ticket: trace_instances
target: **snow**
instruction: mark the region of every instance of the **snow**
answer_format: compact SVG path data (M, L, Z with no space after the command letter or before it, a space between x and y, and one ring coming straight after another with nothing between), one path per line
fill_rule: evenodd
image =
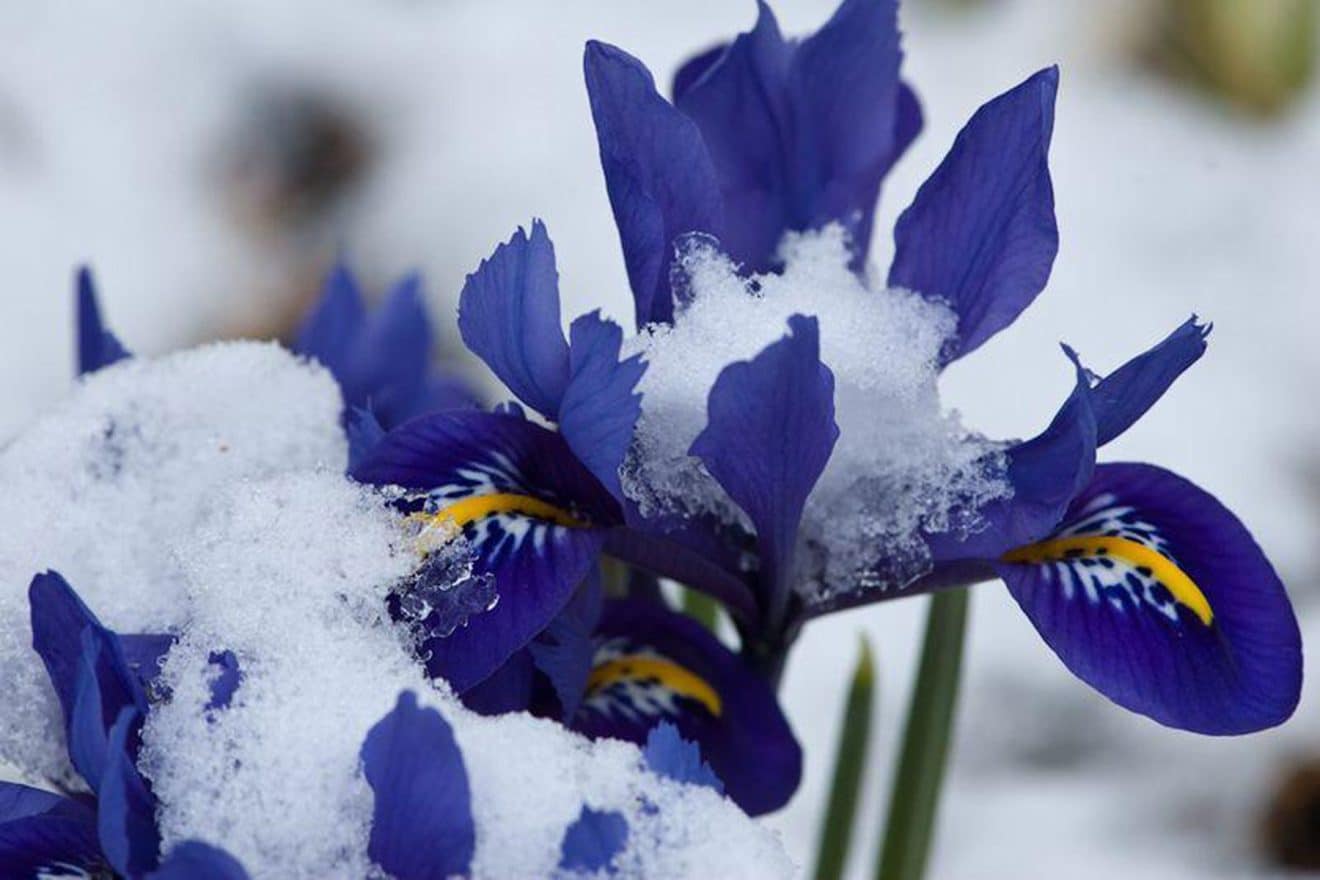
M13 430L65 392L71 363L67 292L73 262L93 258L113 325L136 350L162 351L247 323L288 283L291 263L322 262L342 243L376 281L424 268L444 333L465 273L532 215L544 217L555 240L566 316L600 305L625 324L632 312L581 83L580 48L587 36L610 40L641 56L663 80L687 54L752 24L752 4L687 1L581 0L551 4L457 0L447 3L250 3L177 3L137 17L108 2L0 9L10 43L0 62L0 214L5 292L0 298L0 425ZM891 224L976 106L1046 64L1062 64L1052 161L1062 246L1049 286L1025 317L943 376L940 399L988 437L1028 436L1045 425L1074 379L1056 343L1064 338L1100 373L1151 344L1193 312L1216 323L1208 354L1140 424L1103 453L1107 460L1147 460L1172 466L1215 493L1246 520L1294 590L1306 637L1320 637L1316 590L1315 381L1320 371L1315 284L1320 272L1313 164L1320 151L1320 91L1272 124L1240 118L1137 68L1132 36L1152 4L992 0L967 13L958 4L909 0L903 10L907 77L922 96L927 128L885 184L873 247L877 266L887 266ZM959 734L931 870L936 878L1181 878L1261 876L1253 826L1266 790L1295 754L1313 754L1320 729L1320 697L1308 686L1298 714L1284 729L1240 740L1204 740L1166 730L1116 709L1075 681L1049 652L999 585L985 584L975 595ZM326 228L273 245L236 224L210 176L215 151L241 113L244 88L269 80L314 86L341 96L373 126L383 153L358 198ZM807 630L789 665L782 697L807 754L805 785L787 810L771 819L796 862L810 865L856 633L864 628L878 647L880 701L851 877L868 877L924 610L917 600L822 619ZM787 33L802 33L825 19L832 0L780 0L773 4Z
M1000 447L964 429L956 413L943 410L937 389L938 355L956 327L953 312L912 292L858 279L849 269L848 242L841 226L787 237L781 247L785 271L746 278L710 241L690 241L678 262L690 300L679 309L672 326L649 327L628 345L648 363L640 384L642 407L636 442L624 469L624 487L646 515L665 510L715 514L732 523L746 518L688 450L706 423L707 397L717 377L729 363L749 359L785 334L789 317L801 313L818 318L822 359L835 379L835 417L841 431L829 463L808 500L799 540L822 551L826 564L823 580L802 576L797 584L806 595L822 598L880 581L903 584L930 569L929 553L920 532L975 531L981 504L1009 494ZM886 570L872 573L876 547L885 547Z
M191 838L220 843L258 878L361 878L374 874L366 852L374 797L360 769L360 749L367 732L408 688L451 722L469 774L477 836L474 877L550 876L558 865L560 840L584 804L622 812L632 829L618 867L625 877L686 877L700 864L730 877L788 877L793 868L774 835L710 790L661 779L643 768L638 748L621 742L592 743L552 723L517 714L489 720L465 711L444 685L427 682L406 628L389 620L385 597L419 565L421 545L383 495L346 479L338 390L327 373L270 343L214 344L154 360L132 360L82 380L71 395L0 454L6 489L0 515L0 678L12 685L0 737L0 754L31 776L68 779L58 702L32 650L24 587L33 572L60 569L107 625L125 632L169 632L178 638L163 662L159 690L172 696L153 706L143 730L139 767L154 787L165 848ZM243 677L229 707L210 709L213 653L232 650Z

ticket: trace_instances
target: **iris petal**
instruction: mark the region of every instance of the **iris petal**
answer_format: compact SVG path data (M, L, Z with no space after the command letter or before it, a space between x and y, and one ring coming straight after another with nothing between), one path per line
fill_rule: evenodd
M724 210L712 160L697 125L660 97L649 71L636 59L616 47L591 40L585 50L584 69L602 168L634 299L637 325L672 321L674 305L669 282L674 243L682 234L699 231L720 237L723 229Z
M56 867L76 868L95 876L96 872L105 868L97 838L95 813L82 803L48 792L13 783L0 782L0 876L16 878L40 877L43 870L53 874Z
M949 303L958 318L957 338L945 353L946 363L968 354L1020 315L1044 287L1059 245L1047 155L1052 132L1058 69L1049 67L979 109L959 134L946 157L919 190L911 206L902 213L895 228L896 251L888 282Z
M324 282L320 298L305 318L296 335L294 352L316 359L343 384L350 370L353 350L361 328L366 319L365 308L359 284L347 265L341 262L334 266Z
M100 622L81 600L65 578L54 570L35 575L28 587L34 650L41 657L60 703L66 720L71 717L83 650L81 636L83 629L89 626L101 628Z
M1165 392L1180 375L1201 357L1205 350L1210 326L1200 324L1193 315L1157 345L1130 360L1095 384L1091 393L1097 424L1097 445L1104 445L1119 436L1141 417Z
M80 376L91 373L131 356L114 334L105 327L100 312L93 278L89 268L81 267L78 271L76 281L76 313L78 353L77 371Z
M584 805L578 819L566 830L561 846L561 855L559 866L561 870L591 873L604 870L608 871L613 860L625 847L628 835L628 825L622 814L614 810L596 811Z
M792 228L816 228L831 222L841 222L850 232L858 268L864 264L869 248L872 221L882 180L921 127L921 116L913 94L906 87L900 94L899 69L902 60L897 22L897 3L892 0L843 0L829 21L819 31L802 41L794 51L788 78L789 104L795 137L792 167L797 200Z
M556 420L569 376L569 353L560 322L560 307L554 250L543 222L533 221L530 236L521 228L468 276L460 297L458 326L467 347L483 360L517 398L552 421Z
M704 74L676 97L676 108L696 123L712 162L725 210L722 243L733 258L754 272L770 269L780 238L787 229L802 228L796 216L793 170L794 145L787 91L791 52L769 7L760 2L755 28L738 36Z
M97 825L101 848L109 864L124 877L139 877L155 868L159 860L160 839L155 822L155 799L134 764L132 753L143 715L134 706L126 706L120 712L110 730L104 774L98 794Z
M981 511L985 527L968 536L945 533L927 536L936 563L959 559L992 560L1007 550L1042 538L1057 526L1071 502L1091 478L1095 466L1096 424L1088 378L1084 370L1074 361L1076 380L1073 390L1047 428L1036 437L1009 447L1007 478L1014 491L1010 497L989 502Z
M354 477L367 483L401 486L434 510L426 515L441 527L460 529L471 550L475 578L490 578L497 601L489 610L475 609L465 626L436 634L422 645L431 673L446 678L460 693L487 677L543 629L563 609L598 557L606 529L622 518L615 500L581 464L560 435L518 417L470 412L421 416L387 435L355 470ZM427 577L424 563L418 577Z
M768 685L699 623L646 600L608 601L597 633L598 645L592 684L571 726L589 736L618 738L645 744L657 722L671 722L683 738L696 743L730 797L752 815L782 807L796 789L801 775L801 751Z
M817 319L800 316L789 318L790 333L748 361L734 363L721 371L708 396L708 423L690 449L755 524L761 560L762 606L768 609L772 628L784 611L798 527L807 497L828 462L839 432L834 419L834 378L820 359Z
M384 425L396 425L426 410L419 407L430 368L433 336L422 293L420 276L412 273L399 281L364 321L353 347L350 374L341 378L349 404L369 405Z
M696 744L683 739L675 726L667 722L661 722L648 733L643 754L648 768L658 774L680 782L707 786L723 794L723 783L710 767L702 758L700 749Z
M405 690L399 697L396 707L370 730L361 749L365 777L376 795L368 851L371 858L397 880L435 880L468 873L475 848L475 832L468 779L463 759L449 724L433 709L419 707L414 694Z
M174 847L161 865L160 869L151 875L150 880L248 880L248 874L239 862L227 853L208 844L197 841L186 841Z
M1217 499L1178 475L1144 463L1099 465L1092 481L1073 503L1063 524L1045 541L1007 553L997 568L1011 592L1046 641L1072 672L1120 705L1170 726L1208 734L1241 734L1276 725L1290 717L1300 695L1301 649L1297 622L1281 582L1249 532Z
M641 411L641 397L634 389L646 368L638 355L620 361L622 331L619 326L602 318L598 311L577 318L571 326L570 377L557 417L561 434L577 456L615 498L622 502L623 496L618 472L632 439L634 427Z

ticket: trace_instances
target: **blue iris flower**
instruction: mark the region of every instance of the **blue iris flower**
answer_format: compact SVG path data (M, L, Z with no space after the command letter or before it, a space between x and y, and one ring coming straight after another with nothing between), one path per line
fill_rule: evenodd
M1209 734L1241 733L1279 724L1295 709L1301 684L1301 638L1284 586L1243 525L1212 496L1182 478L1148 464L1096 464L1096 449L1128 429L1204 351L1207 329L1193 319L1101 380L1085 370L1070 349L1077 376L1075 390L1042 434L1006 449L1012 496L985 506L986 527L968 536L927 534L934 570L913 583L858 590L825 601L806 599L794 588L799 525L807 498L827 464L837 437L832 374L820 360L817 321L801 314L789 321L789 333L750 360L727 366L708 395L708 424L690 450L753 523L755 535L727 535L694 520L664 539L698 549L722 571L711 578L656 547L645 526L612 540L618 554L725 599L752 659L773 678L802 624L838 608L1001 577L1043 637L1073 672L1119 704L1169 725ZM840 208L817 213L745 212L747 204L831 204L828 193L851 190L830 174L801 171L848 167L822 158L899 141L856 119L898 119L897 38L893 3L845 0L829 24L810 39L785 49L764 6L755 30L691 63L679 73L673 106L657 96L646 69L616 48L588 45L587 74L607 182L641 322L668 320L676 304L665 274L679 236L694 230L717 235L735 257L754 269L766 263L749 241L773 242L781 231L839 221L856 233L864 224ZM1059 72L1048 67L978 109L898 221L888 285L916 291L953 309L957 330L941 355L942 365L963 357L1013 321L1044 288L1059 244L1047 161ZM732 601L727 575L744 581L754 606ZM876 582L886 583L885 548L876 548ZM812 95L824 118L808 125L806 119ZM742 560L750 539L757 561L751 574ZM736 222L765 225L759 239ZM867 77L889 77L883 88Z
M493 608L473 614L465 627L442 626L459 590L431 591L426 565L406 591L425 594L434 611L422 624L422 646L431 674L445 677L460 694L489 676L563 611L596 563L607 533L624 521L618 474L641 405L633 389L643 370L637 358L620 360L621 329L594 312L574 320L567 341L559 324L559 303L553 247L543 224L535 222L529 235L521 229L468 277L460 299L459 326L465 342L527 406L558 426L556 431L528 419L517 405L492 412L462 411L431 413L390 431L350 472L360 482L401 487L408 492L405 502L416 518L442 529L461 529L474 552L474 580L493 587ZM434 575L451 576L448 566Z
M473 575L494 587L493 607L472 609L461 628L450 624L449 604L463 601L463 587L430 589L429 577L453 576L453 565L421 562L417 576L400 587L395 616L421 592L427 594L418 647L430 674L445 678L472 708L489 713L536 708L591 736L612 736L642 743L655 723L668 720L700 745L733 798L751 813L782 807L801 776L801 752L768 686L705 629L651 601L601 601L597 562L631 517L618 475L641 408L634 388L644 369L638 358L620 358L622 330L595 312L575 319L566 340L562 330L553 246L542 222L518 232L469 276L460 298L459 325L465 342L527 407L557 427L551 429L529 420L517 406L490 412L447 412L420 417L386 434L351 472L358 481L404 488L403 506L423 522L461 531L472 554ZM719 572L698 553L675 546L676 558L702 571ZM738 598L751 599L742 581L724 574Z

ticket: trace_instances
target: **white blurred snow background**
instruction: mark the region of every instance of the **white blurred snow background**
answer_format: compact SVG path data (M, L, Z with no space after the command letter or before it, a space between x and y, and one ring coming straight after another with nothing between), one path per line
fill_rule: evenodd
M597 305L627 324L632 310L594 144L580 68L583 40L598 36L637 53L664 82L684 56L752 24L751 0L577 0L553 3L465 0L127 5L105 1L74 4L0 4L0 337L0 432L11 434L66 389L73 366L69 281L76 262L94 264L111 324L134 350L153 353L274 323L340 249L374 282L422 268L449 348L457 345L451 317L463 276L518 224L542 216L556 243L566 317ZM1320 375L1320 91L1269 124L1246 118L1154 76L1135 62L1131 37L1148 4L999 0L970 13L914 0L904 10L908 75L924 101L927 129L884 187L874 257L887 264L891 223L977 105L1051 62L1063 70L1052 158L1062 247L1049 288L1018 323L948 373L943 392L970 424L993 436L1026 436L1045 424L1072 381L1056 342L1067 339L1101 373L1158 339L1193 311L1216 324L1209 353L1144 421L1102 456L1165 463L1213 491L1248 522L1291 586L1306 636L1320 638L1314 538L1320 506L1320 418L1312 385ZM941 878L1175 878L1269 876L1257 847L1262 806L1281 775L1299 759L1320 756L1320 699L1309 686L1298 714L1284 729L1241 740L1210 740L1166 730L1115 708L1069 677L997 584L977 588L958 736L931 874ZM808 756L806 781L791 807L769 820L809 871L842 700L860 632L870 633L881 665L879 719L852 874L868 877L925 605L916 600L851 612L815 625L796 648L783 694ZM254 96L276 92L314 94L364 123L365 177L347 196L306 224L271 220L258 185L234 172L233 152L253 131L269 134L271 117L253 113ZM783 0L774 4L786 32L803 33L827 18L834 0Z

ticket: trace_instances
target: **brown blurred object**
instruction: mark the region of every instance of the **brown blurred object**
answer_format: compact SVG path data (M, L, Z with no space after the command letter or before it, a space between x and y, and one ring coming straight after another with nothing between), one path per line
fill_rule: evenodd
M368 175L375 151L372 136L363 118L345 103L319 91L277 88L258 93L251 101L234 137L225 175L244 214L256 224L295 227L315 222L332 213Z
M276 269L265 307L259 313L240 316L238 324L224 329L224 335L288 339L319 292L324 274L335 257L354 196L371 174L378 160L379 148L367 115L348 102L320 89L286 84L255 89L243 106L219 161L221 190L238 224Z
M1320 757L1294 766L1282 780L1268 804L1262 831L1266 857L1273 863L1288 868L1315 870L1320 868Z
M1155 51L1161 65L1177 74L1189 78L1219 98L1255 114L1266 116L1280 113L1313 80L1316 64L1319 0L1163 0Z

